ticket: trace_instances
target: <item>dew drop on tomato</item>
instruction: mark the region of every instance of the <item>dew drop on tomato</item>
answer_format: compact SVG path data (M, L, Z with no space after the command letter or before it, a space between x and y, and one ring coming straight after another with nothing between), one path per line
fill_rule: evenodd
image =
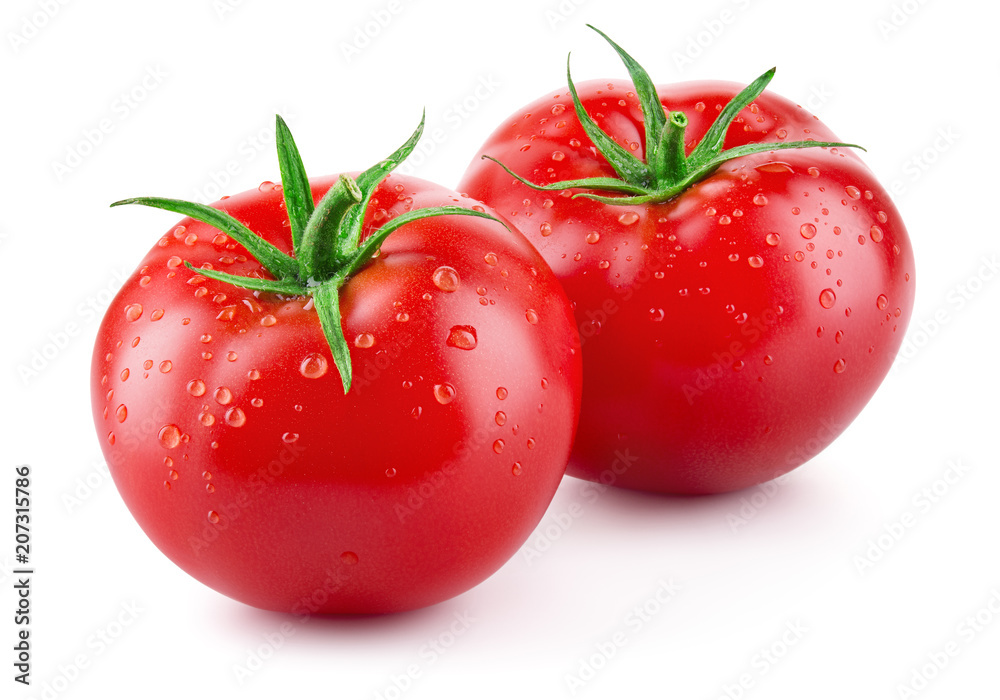
M471 350L477 348L477 333L475 327L460 325L451 327L446 343L448 346L463 350Z
M359 559L358 555L355 553L350 551L346 551L341 554L341 559L345 564L350 565L354 565L358 563Z
M826 287L820 294L819 298L820 304L823 308L828 309L833 307L836 301L836 293L831 289Z
M188 382L187 387L188 392L193 396L198 397L203 396L206 392L206 385L201 379L194 379Z
M432 276L432 281L436 288L442 291L451 293L457 291L460 286L460 277L458 273L454 268L447 266L440 266L434 272Z
M158 440L163 447L170 449L177 447L180 443L181 437L181 431L177 425L169 424L162 427L158 434Z
M136 303L130 304L125 307L125 315L128 322L135 322L140 318L143 312L143 308L141 304Z
M457 395L457 392L454 386L449 383L444 383L442 384L438 384L433 387L434 396L438 403L445 405L451 403Z
M311 379L316 379L325 375L328 370L328 363L326 359L322 354L316 353L311 353L304 358L300 365L300 372L302 376Z

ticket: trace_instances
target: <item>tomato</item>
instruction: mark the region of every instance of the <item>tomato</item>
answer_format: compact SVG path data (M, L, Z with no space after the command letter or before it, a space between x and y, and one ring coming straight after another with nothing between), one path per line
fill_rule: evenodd
M687 494L732 491L772 479L806 462L836 438L861 411L887 373L903 338L914 302L914 258L906 229L889 196L858 156L807 110L764 90L773 70L743 90L731 83L706 81L656 86L628 54L613 42L634 80L594 80L569 89L555 90L515 113L488 138L459 185L459 190L491 205L530 238L558 276L573 304L583 347L584 389L579 430L567 474L634 489Z
M483 205L427 181L387 173L400 155L357 177L305 179L304 170L288 157L290 134L282 141L284 188L268 183L205 208L163 199L138 202L208 218L223 211L265 239L242 244L215 226L187 217L158 240L116 296L100 328L93 356L92 403L97 430L116 486L140 526L162 553L198 580L238 601L266 609L304 614L389 612L430 605L461 593L487 578L519 548L541 518L564 473L579 409L580 369L571 310L556 278L525 238L486 216ZM320 279L298 277L293 266L286 281L274 280L250 248L279 266L302 261L307 245L324 246L303 230L309 210L343 217L340 235L357 223L358 268L340 278L332 296L337 328L324 327ZM380 254L370 245L388 226L407 220L382 241ZM324 196L339 186L341 199L326 207ZM446 216L418 218L438 207ZM217 220L221 227L235 230L232 220ZM336 360L346 350L347 366Z

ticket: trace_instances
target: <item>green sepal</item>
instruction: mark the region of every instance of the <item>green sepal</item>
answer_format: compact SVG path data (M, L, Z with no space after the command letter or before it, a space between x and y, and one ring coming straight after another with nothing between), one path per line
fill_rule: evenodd
M655 85L646 70L628 53L602 31L589 24L587 26L602 36L616 51L625 65L636 91L644 117L645 133L646 161L652 164L657 158L657 153L661 136L667 121L667 115L661 102Z
M484 212L453 206L438 207L419 209L407 212L387 222L373 232L371 236L362 243L355 256L346 268L348 276L352 275L372 259L387 236L404 225L425 218L448 215L463 215L489 219L499 223L509 230L507 224L493 216Z
M333 360L342 380L345 395L349 392L352 382L352 367L349 347L342 326L340 307L339 292L346 279L346 275L338 275L311 289L315 308L318 314L323 332L330 348Z
M238 287L255 291L265 292L291 296L302 296L308 294L306 287L300 282L296 280L270 280L239 275L208 269L194 267L190 262L184 261L185 266L189 269L208 278L231 284Z
M181 200L152 197L139 197L126 199L111 203L112 207L128 204L138 204L174 212L191 218L214 227L228 235L239 243L273 276L280 279L297 276L298 264L294 259L260 237L228 213L210 206Z
M348 259L357 248L359 244L363 226L363 218L367 210L372 194L385 177L413 152L423 132L425 125L425 110L417 127L407 141L386 158L359 175L356 181L358 186L362 193L362 197L358 207L350 210L347 215L346 228L350 235L341 242L340 256L344 259Z
M587 113L579 97L570 73L570 62L567 56L567 79L577 116L583 129L605 159L622 179L634 185L648 185L652 179L652 175L648 166L605 133Z
M310 218L314 210L314 203L309 182L301 157L291 133L286 123L280 115L276 115L276 144L284 199L289 220L294 250L298 250L299 243L303 236Z
M748 85L729 101L716 118L702 139L691 153L690 158L694 168L714 158L722 149L726 135L731 124L741 111L757 99L771 81L777 69L772 67Z
M648 191L643 188L631 185L624 181L609 177L587 178L563 181L542 185L532 183L511 170L499 160L484 154L481 158L495 162L510 175L521 183L540 191L559 191L576 188L589 188L624 192L632 194L643 194Z

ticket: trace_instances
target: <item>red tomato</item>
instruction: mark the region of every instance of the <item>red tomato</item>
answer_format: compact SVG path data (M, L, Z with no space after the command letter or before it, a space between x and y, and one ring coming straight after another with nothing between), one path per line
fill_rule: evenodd
M207 276L211 271L268 278L247 249L214 227L187 217L159 240L115 298L101 327L94 353L92 384L94 419L114 481L139 525L162 552L198 580L231 597L259 608L300 613L366 613L405 610L433 604L461 593L490 576L520 547L543 515L565 470L578 412L580 372L572 315L563 292L546 264L523 237L495 221L467 216L450 216L409 222L383 241L380 255L347 279L339 293L343 333L348 342L354 382L346 395L311 296L254 292ZM441 206L484 209L479 203L417 178L391 175L378 186L368 204L361 241L406 212ZM283 251L293 251L282 188L268 184L215 204ZM310 181L313 200L318 201L339 179L327 177Z
M769 480L802 464L828 445L858 415L885 376L903 338L914 300L914 259L906 229L886 191L851 149L831 146L776 150L794 141L836 142L833 132L807 111L770 92L749 99L720 125L718 149L752 145L667 197L645 197L643 192L670 192L661 176L673 137L678 163L695 164L694 149L741 87L719 81L655 86L616 44L634 79L589 81L577 87L581 105L614 144L598 148L576 113L572 94L563 87L517 111L489 137L460 183L459 190L490 204L533 242L557 274L574 306L584 355L584 391L580 427L567 474L636 489L689 494L731 491ZM649 114L663 104L675 122L674 135L663 132L655 156L650 153ZM617 157L620 164L649 169L632 178L634 188L609 192L599 185L623 181L610 161ZM482 156L491 156L522 178L552 190L531 188ZM602 201L574 195L581 192L602 194ZM762 91L770 73L754 83Z

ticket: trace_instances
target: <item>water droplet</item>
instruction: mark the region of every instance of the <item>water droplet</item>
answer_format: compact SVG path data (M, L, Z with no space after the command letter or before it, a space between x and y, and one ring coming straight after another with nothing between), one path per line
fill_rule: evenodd
M432 275L433 284L440 290L446 292L454 292L460 288L460 277L458 273L454 268L447 266L441 266L436 269Z
M606 260L601 260L598 265L599 269L608 269L610 266L610 262Z
M859 235L858 237L858 241L860 245L864 245L866 243L866 239L864 235Z
M206 390L206 385L201 379L195 379L188 382L187 389L192 396L199 397L205 394Z
M592 231L587 234L585 239L588 244L596 244L600 239L600 235L597 231Z
M484 256L484 260L488 265L493 266L497 265L498 261L498 257L493 252L489 252Z
M134 304L130 304L125 307L125 313L126 319L130 322L137 321L141 316L143 312L143 308L141 304L135 303Z
M129 372L128 368L124 368L120 374L120 378L122 382L127 380L129 376Z
M262 407L264 402L261 398L255 398L251 399L251 405L256 408L258 408Z
M249 370L247 375L249 379L254 381L258 380L261 376L259 370L255 369Z
M244 425L246 421L245 413L238 407L233 407L228 409L225 415L225 419L228 425L235 427L240 427Z
M390 467L385 470L385 473L386 477L391 478L395 477L398 471L394 468Z
M534 438L529 437L526 443L526 445L529 450L534 448L536 442Z
M207 427L213 426L216 420L214 415L207 411L204 411L199 414L198 418L203 425Z
M557 103L552 106L551 110L551 114L556 115L562 114L566 109L565 104Z
M740 257L738 253L732 253L728 256L728 260L731 262L736 262L738 261Z
M219 522L220 518L219 514L214 511L209 511L207 515L208 519L211 523L216 524Z
M519 476L522 472L522 467L520 462L515 462L512 467L512 474L515 476Z
M355 553L350 551L346 551L341 554L341 558L342 562L348 565L354 565L358 563L359 559L358 555Z
M171 468L168 472L168 476L170 480L174 480L175 481L179 479L179 474L176 470L172 469Z
M833 368L834 372L839 374L844 372L846 368L846 360L842 358L836 361Z
M495 415L495 421L497 425L501 427L505 425L507 421L507 417L505 413L499 410Z
M861 195L860 191L857 187L853 186L847 186L845 189L846 194L852 199L859 199Z
M440 384L434 385L433 390L434 396L438 403L445 405L453 401L456 396L457 392L454 386L449 383Z
M375 342L375 339L373 334L365 332L357 335L354 341L354 345L359 348L369 348L373 346Z
M740 371L744 368L745 364L743 360L738 360L733 364L732 369L735 371Z
M769 366L773 364L773 357L770 355L765 355L763 359L764 364Z
M631 212L626 212L620 215L619 222L624 225L630 225L635 223L639 218L639 214L629 211Z
M499 387L496 391L497 398L501 400L505 400L508 395L508 390L503 387Z
M882 229L877 225L872 225L869 232L872 242L878 243L882 241L884 236Z
M758 206L762 206L767 205L768 201L765 195L761 193L759 193L753 197L753 203Z
M473 350L477 345L477 336L476 329L471 326L458 325L460 326L453 326L447 339L446 344L451 347L464 350Z
M123 404L117 408L116 413L116 417L119 423L123 423L127 417L127 407Z
M503 450L505 445L504 441L501 439L497 439L493 444L493 450L496 454L500 454Z
M810 223L805 223L800 226L800 233L804 239L811 239L816 236L817 230L814 224Z
M418 406L413 409L412 408L411 414L414 419L419 419L422 413L422 407Z
M565 154L560 151L554 151L551 156L553 161L561 161L565 158Z
M299 439L299 434L292 432L287 432L282 435L282 440L286 443L290 444L293 443Z
M210 494L215 492L215 487L213 484L209 483L210 484L206 484L206 492Z
M237 361L238 357L238 356L236 352L235 351L231 351L227 353L227 360L231 362Z
M888 303L888 299L886 295L880 294L877 298L876 303L878 309L883 310L887 307Z
M731 223L731 218L727 215L722 215L719 219L719 224L722 225L727 225Z
M272 326L276 324L277 320L275 316L270 314L267 314L261 318L260 323L261 326L268 327Z
M328 370L328 363L326 359L322 354L316 353L310 353L300 362L300 372L303 377L314 379L320 378L326 374Z
M764 263L761 257L756 255L754 256L750 256L747 261L751 268L758 268L762 267Z
M652 308L649 310L650 320L654 322L662 322L665 316L665 311L661 308Z
M150 316L151 321L155 322L161 319L165 313L163 309L154 309Z
M233 399L233 394L231 390L224 386L219 386L214 393L215 400L221 405L228 405Z
M533 325L537 324L539 320L539 316L535 310L528 308L525 313L526 320Z
M826 288L820 293L819 300L822 307L828 309L832 308L834 306L836 299L836 294L832 289Z
M151 369L153 364L152 360L147 360L143 362L143 367L146 371L147 370Z
M552 228L550 223L544 221L539 228L541 236L546 237L552 234Z
M780 234L772 232L765 235L765 239L766 243L771 246L777 246L780 241Z
M171 424L163 425L158 434L158 440L163 447L170 449L177 447L180 443L181 437L181 431L178 426Z
M840 330L836 332L835 337L835 342L839 344L843 341L844 335L844 331Z

